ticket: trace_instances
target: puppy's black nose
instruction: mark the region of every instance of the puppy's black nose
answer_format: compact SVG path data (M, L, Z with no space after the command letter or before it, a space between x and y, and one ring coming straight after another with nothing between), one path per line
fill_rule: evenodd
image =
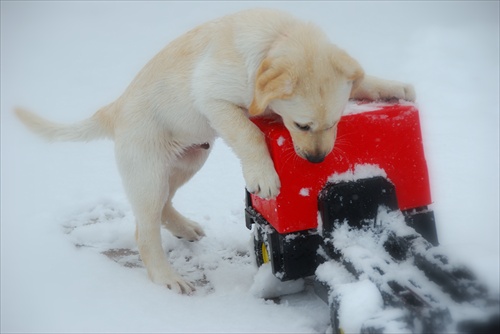
M325 155L323 154L318 154L312 155L308 154L307 156L306 154L306 158L309 162L314 163L320 163L325 160Z

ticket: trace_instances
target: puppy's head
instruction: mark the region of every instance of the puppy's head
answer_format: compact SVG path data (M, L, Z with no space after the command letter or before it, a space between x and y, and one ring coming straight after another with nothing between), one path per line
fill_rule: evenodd
M268 108L282 117L284 123L291 135L296 153L301 157L313 163L321 162L333 150L337 129L337 124L348 101L351 91L364 74L358 63L343 51L323 39L315 40L313 35L305 34L304 38L291 40L287 37L271 51L267 58L263 60L257 72L253 100L249 109L250 116L255 116L264 112Z

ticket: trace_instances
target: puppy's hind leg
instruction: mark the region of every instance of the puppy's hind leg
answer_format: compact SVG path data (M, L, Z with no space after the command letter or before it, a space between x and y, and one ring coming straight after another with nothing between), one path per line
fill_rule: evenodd
M174 235L179 238L185 239L189 241L195 241L201 239L205 234L201 226L197 223L181 215L172 205L172 200L178 188L187 182L202 167L209 155L213 143L208 143L208 147L197 146L187 149L175 164L169 178L169 196L167 201L164 206L162 213L162 222L167 229Z
M116 139L115 149L118 167L122 176L124 186L136 218L136 239L141 258L152 281L165 286L179 293L190 293L194 290L193 286L180 277L170 265L162 247L160 229L161 231L161 217L163 206L169 195L169 177L171 164L165 151L158 143L150 142L144 138L136 140L130 136L125 136Z
M205 234L202 227L197 223L185 217L181 214L175 209L169 200L165 205L163 211L162 218L162 222L167 229L175 236L181 239L185 239L189 241L196 241L201 239Z

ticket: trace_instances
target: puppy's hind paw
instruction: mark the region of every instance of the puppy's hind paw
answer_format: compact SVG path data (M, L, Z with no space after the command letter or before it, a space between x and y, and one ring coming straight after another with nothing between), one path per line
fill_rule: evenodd
M178 238L187 240L188 241L197 241L201 239L206 235L202 227L197 223L191 220L187 219L181 220L173 222L167 222L163 223L166 228L175 236Z
M173 272L165 273L159 277L151 277L152 281L157 284L162 285L175 292L179 294L183 294L190 295L195 291L194 285L186 281L181 277L177 274Z
M171 290L179 294L191 295L194 293L195 289L194 285L186 281L182 280L177 280L177 281L170 283L166 283L166 287Z

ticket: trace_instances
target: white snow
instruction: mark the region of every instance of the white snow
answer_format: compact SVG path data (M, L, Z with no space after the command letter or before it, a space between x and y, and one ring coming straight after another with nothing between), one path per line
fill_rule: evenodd
M310 192L311 188L301 188L299 192L299 196L300 195L304 197L306 197L310 196Z
M382 310L383 306L383 300L381 295L374 283L367 279L366 279L340 286L338 293L340 296L342 301L339 308L339 322L343 331L346 333L361 333L361 324L373 317L373 315Z
M250 289L250 292L257 297L262 298L274 298L303 291L305 288L305 280L303 279L284 281L279 280L272 272L271 263L268 262L259 267L257 274L255 275L253 284Z
M364 103L359 103L355 101L349 101L342 115L350 115L380 110L388 103L380 102ZM419 107L415 103L403 100L399 100L398 104L405 105L414 106Z
M285 143L286 139L282 136L280 136L277 140L278 147L279 145L280 147Z
M335 182L333 183L351 181L359 179L382 176L383 177L387 177L386 172L377 165L369 164L359 164L354 167L354 170L349 170L345 172L341 173L335 173L331 175L328 179L329 182Z
M360 333L363 325L369 325L375 328L385 328L386 332L406 332L410 330L402 321L398 321L402 314L398 312L394 313L390 308L383 309L384 302L380 291L391 293L388 281L397 282L400 286L409 288L426 300L434 309L445 308L453 315L453 319L487 319L495 309L484 304L456 303L435 284L427 279L423 273L415 267L411 257L398 261L392 260L390 255L386 252L384 244L392 233L399 237L403 237L414 234L414 230L404 225L404 215L398 211L390 211L386 208L380 207L377 216L376 229L353 229L347 224L338 224L332 232L323 237L342 252L342 260L350 264L353 269L359 274L358 280L341 265L330 261L322 264L318 267L316 274L318 279L329 287L334 292L329 295L329 304L338 303L338 317L340 326L346 333ZM425 240L412 243L411 248L423 255L431 262L436 262L435 256L444 256L449 259L449 263L437 262L438 267L447 270L458 269L462 263L454 254L448 254L439 247L430 248L429 244ZM456 323L451 323L446 326L451 331L455 331ZM422 324L414 320L416 328ZM473 287L469 287L469 292L476 291ZM432 295L432 299L426 298L427 294Z
M115 166L112 141L47 144L26 131L15 119L11 111L14 106L24 106L56 121L71 122L85 118L120 95L141 67L168 42L199 23L245 8L266 6L286 10L323 28L333 41L357 58L368 74L413 83L417 93L439 237L443 249L473 268L497 297L499 292L499 6L497 2L146 2L1 2L1 332L325 332L329 325L329 309L307 286L303 292L286 296L278 303L257 297L251 292L259 278L253 257L252 234L244 226L244 184L239 161L222 141L218 140L205 167L193 180L178 192L175 203L179 210L203 226L208 236L196 243L183 242L163 231L164 247L174 267L198 287L194 296L180 296L150 282L138 256L134 241L134 221Z

